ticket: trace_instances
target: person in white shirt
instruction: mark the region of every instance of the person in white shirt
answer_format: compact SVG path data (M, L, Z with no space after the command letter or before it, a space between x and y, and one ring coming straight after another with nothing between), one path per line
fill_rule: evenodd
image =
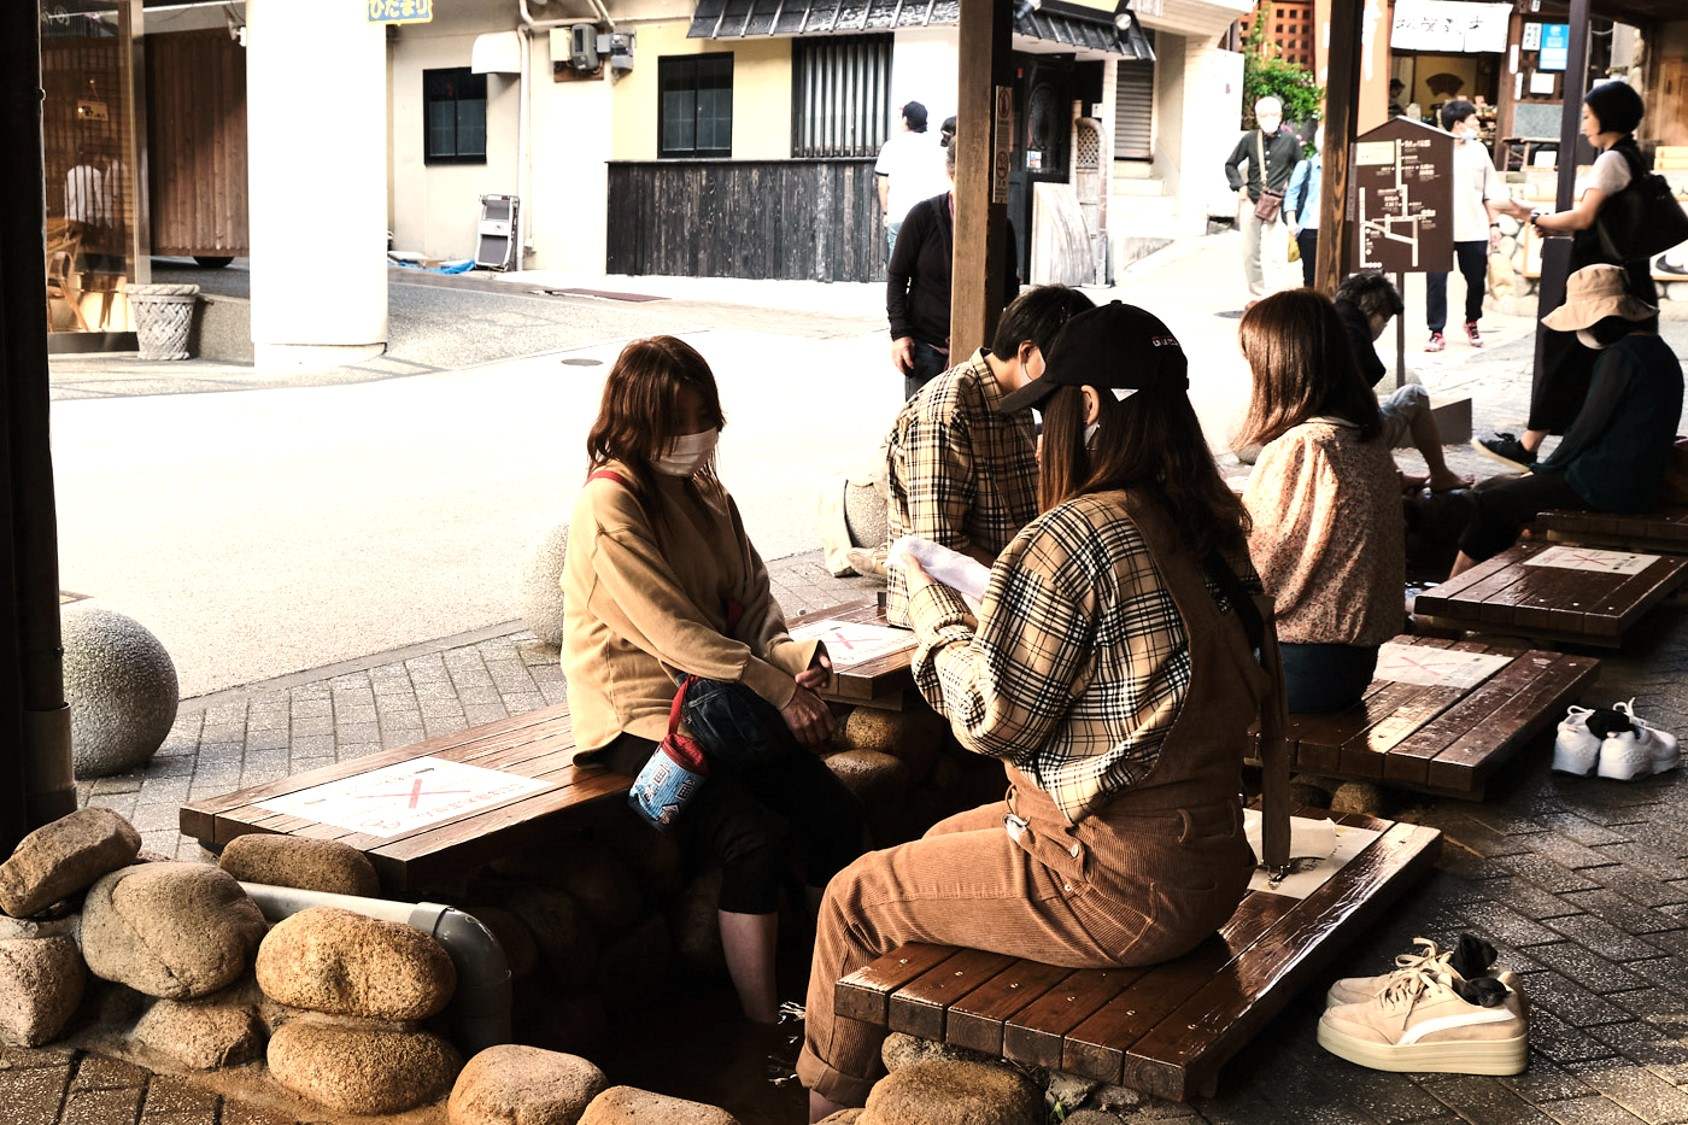
M1464 331L1472 347L1483 346L1478 324L1486 288L1488 255L1500 236L1495 220L1509 194L1481 138L1475 104L1465 99L1452 99L1441 108L1442 126L1455 136L1453 160L1453 224L1455 260L1466 282ZM1447 321L1447 271L1427 273L1427 326L1430 334L1425 351L1438 352L1446 347L1444 331Z
M895 248L897 235L909 210L920 201L949 191L949 181L942 148L928 133L928 111L919 101L911 101L903 106L901 114L902 130L883 145L875 165L879 200L886 231L887 261Z
M86 149L78 152L78 162L66 173L64 213L66 219L92 227L106 225L109 212L105 190L105 178Z

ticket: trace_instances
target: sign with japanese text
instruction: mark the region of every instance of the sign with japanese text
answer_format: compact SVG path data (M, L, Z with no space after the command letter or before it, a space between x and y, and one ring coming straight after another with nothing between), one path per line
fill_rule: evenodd
M995 86L994 93L991 204L1006 204L1009 192L1014 130L1013 91L1012 86Z
M1570 42L1570 28L1568 24L1545 24L1542 29L1538 69L1545 71L1565 71L1568 65Z
M1506 51L1512 4L1504 2L1480 3L1467 0L1396 0L1390 44L1396 50L1432 51L1451 53L1502 53Z
M1394 273L1447 271L1453 258L1453 139L1451 135L1402 116L1357 138L1352 173L1351 214L1355 216L1358 267Z
M368 22L388 24L409 24L430 23L433 18L433 0L367 0Z

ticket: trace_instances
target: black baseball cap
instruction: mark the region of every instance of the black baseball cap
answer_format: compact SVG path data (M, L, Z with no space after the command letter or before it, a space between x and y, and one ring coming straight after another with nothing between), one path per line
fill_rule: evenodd
M1188 360L1178 340L1161 320L1144 309L1116 301L1075 314L1060 331L1050 347L1042 376L1002 399L998 412L1007 413L1036 407L1060 387L1085 385L1118 391L1134 391L1157 387L1188 389Z

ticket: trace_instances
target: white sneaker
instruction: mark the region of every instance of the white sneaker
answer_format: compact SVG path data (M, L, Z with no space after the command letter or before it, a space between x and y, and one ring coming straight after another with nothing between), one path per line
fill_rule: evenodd
M1376 976L1347 978L1336 980L1327 992L1326 1007L1362 1002L1375 998L1399 977L1427 968L1459 980L1465 979L1450 963L1458 948L1443 950L1435 941L1416 936L1413 941L1419 952L1396 955L1394 971Z
M1528 1010L1515 978L1500 980L1506 994L1487 1005L1466 1000L1457 989L1458 982L1445 973L1426 966L1396 975L1378 995L1365 1001L1329 1007L1319 1020L1317 1040L1327 1051L1362 1066L1384 1071L1492 1075L1514 1075L1526 1069L1528 1048Z
M1585 777L1593 772L1601 756L1602 742L1588 729L1587 720L1593 709L1573 705L1568 708L1567 716L1558 726L1552 765L1552 770Z
M1664 773L1680 766L1681 756L1678 741L1674 735L1645 721L1634 714L1634 699L1614 704L1614 709L1625 714L1636 729L1647 733L1652 739L1652 773Z
M1656 744L1649 729L1639 727L1634 730L1609 734L1601 744L1597 774L1602 778L1627 781L1653 773L1653 763Z

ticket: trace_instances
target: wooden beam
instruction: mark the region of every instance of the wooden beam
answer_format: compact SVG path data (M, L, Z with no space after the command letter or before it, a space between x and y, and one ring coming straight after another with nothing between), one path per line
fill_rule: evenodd
M1570 0L1569 12L1570 34L1569 54L1561 85L1563 90L1560 140L1557 162L1556 210L1567 210L1573 205L1578 144L1580 136L1581 95L1587 81L1589 57L1590 0ZM1538 285L1538 319L1536 327L1533 374L1539 376L1544 361L1548 329L1538 320L1563 303L1570 264L1572 236L1564 234L1548 236L1543 242L1541 272Z
M1003 306L1004 255L1012 253L1006 230L1006 164L1000 192L993 193L997 147L1006 151L1012 144L1012 5L1005 0L961 0L958 50L960 62L956 144L957 150L955 185L956 212L952 266L950 355L961 358L990 340ZM999 91L1009 107L1005 121L998 118Z
M1362 36L1362 4L1338 2L1331 5L1329 24L1329 58L1323 123L1325 131L1320 226L1315 265L1315 285L1321 292L1332 296L1342 279L1353 270L1355 242L1347 207L1352 151L1358 132L1361 60L1365 47Z

